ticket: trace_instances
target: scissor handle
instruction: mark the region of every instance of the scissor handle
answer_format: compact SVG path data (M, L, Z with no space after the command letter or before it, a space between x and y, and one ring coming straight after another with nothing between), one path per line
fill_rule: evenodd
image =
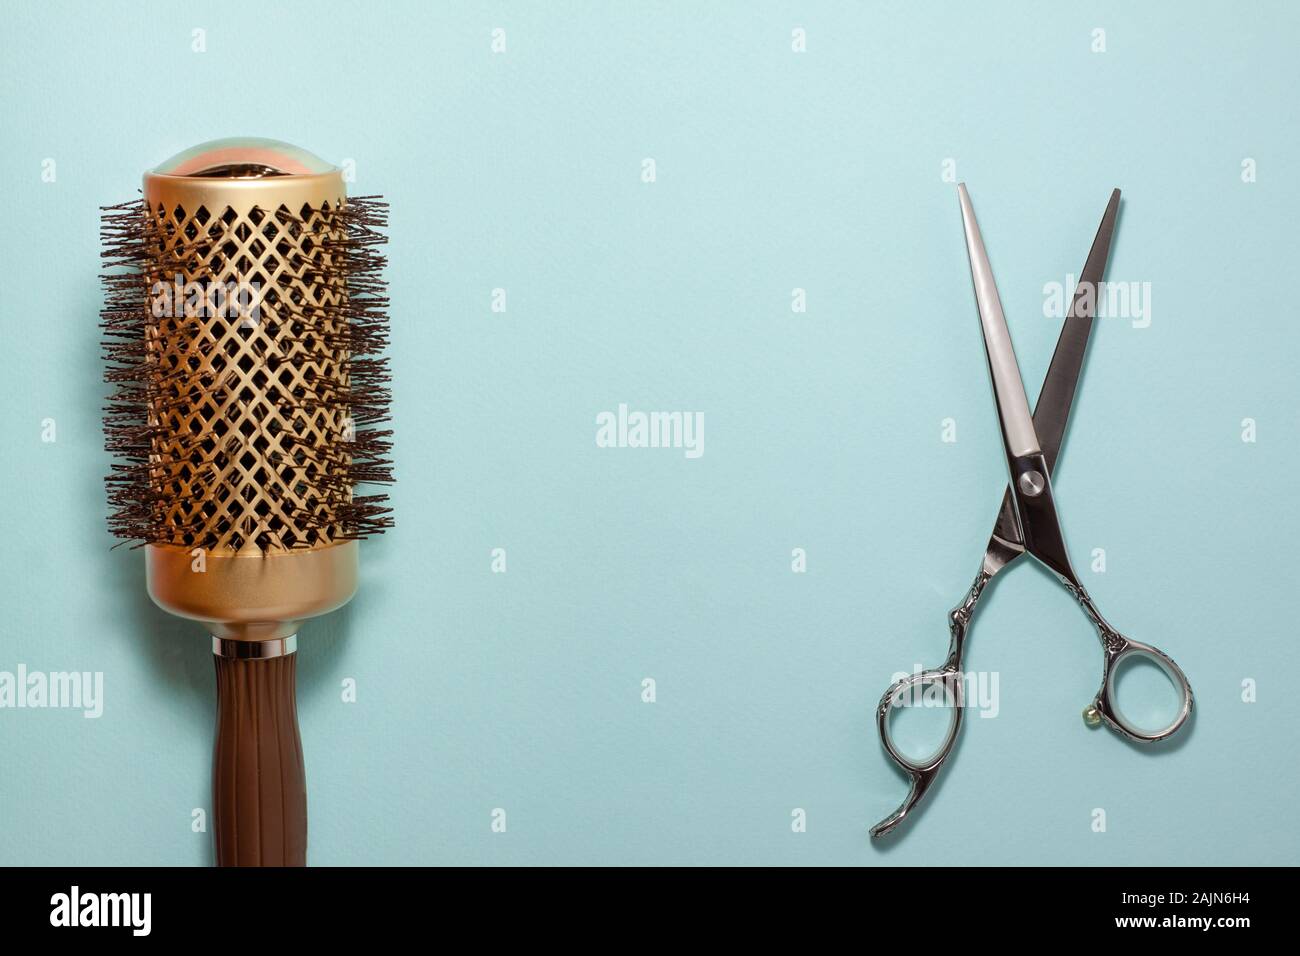
M899 825L926 793L955 746L961 725L964 706L964 688L962 662L966 634L976 605L984 588L992 576L983 566L963 601L948 614L951 639L949 655L942 667L923 671L905 677L892 684L882 697L877 708L877 728L883 747L888 755L910 779L909 793L897 810L872 828L869 834L874 838L881 837ZM925 693L927 688L936 684L942 685L949 698L951 716L945 737L936 751L922 761L910 758L895 745L891 735L889 720L894 711L903 704L903 695L916 692Z
M1094 725L1103 721L1112 729L1128 739L1142 743L1150 743L1166 739L1181 729L1191 715L1194 702L1192 689L1184 672L1169 655L1154 646L1125 637L1105 621L1083 586L1065 580L1066 586L1075 596L1096 627L1103 647L1103 671L1101 685L1090 707L1084 712L1085 720ZM1181 698L1180 706L1174 718L1163 728L1152 730L1141 727L1125 717L1119 705L1115 688L1118 669L1121 663L1133 657L1142 657L1158 665L1179 691Z
M941 668L928 670L910 675L894 683L883 696L877 709L877 727L883 747L891 759L908 775L910 782L909 793L897 810L870 830L871 837L880 837L897 827L925 794L954 748L961 724L964 705L964 689L960 668L945 666ZM915 692L925 693L928 687L937 684L943 686L945 694L950 695L950 718L946 734L936 751L923 760L915 760L901 751L892 740L889 721L892 714L902 703L903 695Z

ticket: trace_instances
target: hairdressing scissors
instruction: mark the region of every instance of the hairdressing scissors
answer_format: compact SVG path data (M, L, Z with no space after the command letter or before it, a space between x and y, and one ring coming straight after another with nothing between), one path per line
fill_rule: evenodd
M917 673L892 684L877 706L877 727L886 752L910 778L910 789L901 807L869 831L877 838L899 826L928 790L956 745L964 704L962 661L966 637L977 603L992 578L1027 552L1051 570L1074 596L1099 633L1103 651L1102 685L1083 715L1088 726L1103 724L1130 740L1146 743L1167 739L1185 724L1193 707L1193 693L1186 677L1173 659L1155 647L1123 636L1104 619L1070 565L1057 513L1050 477L1061 445L1095 313L1098 285L1105 270L1121 192L1114 189L1083 269L1032 417L995 282L967 189L962 183L958 190L972 279L1010 478L980 570L961 604L949 613L950 650L942 667ZM1167 726L1151 731L1126 718L1116 700L1114 679L1120 663L1135 657L1145 658L1163 669L1182 697L1177 714ZM906 756L895 745L889 731L889 715L909 697L937 685L951 710L946 736L934 754L920 761Z

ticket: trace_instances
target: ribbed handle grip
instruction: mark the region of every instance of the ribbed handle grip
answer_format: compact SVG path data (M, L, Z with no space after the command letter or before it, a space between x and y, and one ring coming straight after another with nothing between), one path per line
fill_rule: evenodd
M213 817L217 866L304 866L306 862L307 819L305 774L295 699L296 653L268 659L243 659L215 656L218 698L213 787Z

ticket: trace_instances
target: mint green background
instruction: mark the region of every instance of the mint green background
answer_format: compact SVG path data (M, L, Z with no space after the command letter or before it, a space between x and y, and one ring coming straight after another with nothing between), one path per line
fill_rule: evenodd
M390 199L398 530L363 547L363 589L348 609L303 627L298 693L310 788L311 862L506 864L1298 863L1296 730L1297 314L1289 289L1297 260L1297 8L1291 3L1104 3L1087 12L1042 4L425 4L227 3L10 3L0 34L3 224L0 230L0 530L0 669L103 670L106 714L0 710L0 863L207 864L210 837L190 832L190 809L207 806L214 682L204 635L147 603L140 552L107 550L99 410L97 206L133 197L142 171L179 150L221 135L271 135L357 166L356 191ZM893 672L942 660L946 613L973 576L1004 478L953 187L939 177L946 156L971 186L1031 395L1038 390L1060 323L1042 316L1042 285L1078 271L1112 186L1125 189L1110 278L1152 282L1152 326L1100 320L1056 487L1070 546L1099 604L1119 628L1171 651L1194 682L1198 715L1182 745L1151 753L1080 722L1101 668L1096 637L1070 598L1040 570L1018 566L989 592L973 630L968 667L1000 673L1001 715L967 722L957 759L916 827L883 850L865 834L905 793L876 741L872 709ZM705 412L705 455L595 448L594 415L617 406ZM508 574L489 573L491 548L508 548ZM1085 572L1092 548L1107 549L1107 573ZM791 548L808 549L808 574L790 573ZM508 54L490 54L492 28L507 29ZM792 27L808 30L808 53L790 53ZM808 313L791 314L792 288L808 289ZM496 286L508 288L508 314L488 310ZM207 28L207 53L190 52L191 28ZM490 832L492 808L507 808L508 833ZM356 678L359 702L340 702L340 681ZM639 702L645 676L658 681L658 703ZM641 158L657 160L658 182L640 182ZM940 442L941 420L957 419L958 443ZM1258 183L1241 183L1242 158L1258 161ZM1241 442L1242 418L1258 420L1258 443ZM58 443L40 442L43 418L57 419ZM1090 53L1092 28L1106 29L1107 53ZM807 810L808 832L791 833L793 807ZM1258 703L1241 702L1242 680L1258 681ZM1107 810L1108 833L1091 832L1095 807ZM57 160L57 183L40 181L44 158Z

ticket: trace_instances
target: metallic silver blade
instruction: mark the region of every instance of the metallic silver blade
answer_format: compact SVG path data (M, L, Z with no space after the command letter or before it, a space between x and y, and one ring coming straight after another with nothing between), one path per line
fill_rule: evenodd
M970 267L996 404L1005 445L1009 456L1020 457L1039 454L1040 447L1011 339L986 251L965 184L959 184L958 189Z
M1049 471L1054 473L1055 464L1062 444L1090 336L1099 288L1107 264L1122 191L1113 190L1079 279L1070 307L1034 411L1033 421ZM990 553L1006 553L1009 547L1023 544L1015 513L1010 487L1005 491L989 548ZM998 570L1020 556L1018 552L995 564Z

